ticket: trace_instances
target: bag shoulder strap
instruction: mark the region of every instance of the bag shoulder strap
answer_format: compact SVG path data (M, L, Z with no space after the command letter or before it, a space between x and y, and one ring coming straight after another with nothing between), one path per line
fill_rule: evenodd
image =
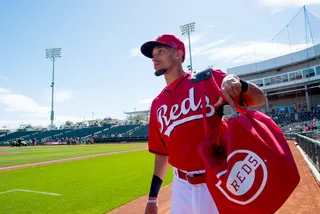
M191 81L193 82L197 82L200 84L199 91L200 89L201 99L201 106L203 117L203 122L204 126L205 136L207 139L211 135L211 131L207 118L207 114L206 110L207 102L209 102L209 98L208 100L206 96L206 91L205 84L204 80L211 78L212 78L212 70L213 69L209 68L202 71L192 73ZM219 91L220 91L214 79L213 78L214 88ZM219 130L222 132L222 129Z
M204 129L206 138L209 137L210 133L210 127L207 120L206 106L207 104L205 93L205 86L203 81L201 81L200 84L201 103L201 107L203 115L203 117Z
M209 79L212 75L212 70L211 68L207 68L207 69L200 71L193 71L191 75L191 82L200 82L206 79Z

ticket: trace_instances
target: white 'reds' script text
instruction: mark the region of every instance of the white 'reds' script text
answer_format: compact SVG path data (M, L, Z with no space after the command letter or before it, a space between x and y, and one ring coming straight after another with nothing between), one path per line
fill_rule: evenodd
M160 131L162 134L164 131L164 135L170 136L171 133L175 127L184 123L194 120L203 118L203 114L202 113L193 115L179 119L182 115L186 115L190 113L195 112L201 107L202 107L200 98L198 102L195 102L194 93L194 88L189 89L189 96L185 99L182 101L181 105L178 104L174 104L171 108L169 112L169 119L167 116L168 106L165 104L160 107L157 111L157 118L161 126ZM206 95L205 98L206 108L208 108L211 110L205 116L210 117L214 115L215 111L215 110L214 106L210 104L210 100ZM189 105L186 104L189 103Z

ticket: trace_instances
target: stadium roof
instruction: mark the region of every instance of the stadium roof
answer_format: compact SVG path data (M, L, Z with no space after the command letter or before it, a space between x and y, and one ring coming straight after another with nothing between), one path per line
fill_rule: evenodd
M227 73L230 74L234 74L240 76L242 76L255 73L260 73L265 72L269 70L278 69L282 67L288 66L300 63L311 60L312 59L320 57L320 44L319 44L303 50L285 55L260 62L234 67L227 69Z
M130 115L145 114L149 114L150 112L150 110L143 110L141 111L126 112L123 113Z

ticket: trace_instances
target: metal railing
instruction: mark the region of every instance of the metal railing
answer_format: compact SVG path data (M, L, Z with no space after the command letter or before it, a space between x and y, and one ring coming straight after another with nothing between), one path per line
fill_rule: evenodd
M284 133L287 140L295 140L296 138L296 133L289 132L291 133Z
M301 148L307 155L313 164L317 169L320 173L320 142L318 141L307 137L299 134L296 134L296 141Z

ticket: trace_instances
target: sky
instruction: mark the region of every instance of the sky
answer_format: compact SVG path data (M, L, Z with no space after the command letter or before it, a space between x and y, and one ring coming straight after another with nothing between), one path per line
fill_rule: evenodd
M62 48L61 55L55 62L55 100L54 104L55 122L58 126L68 120L75 122L84 120L108 117L126 119L124 112L149 109L152 100L165 86L164 77L155 77L151 60L140 55L140 47L144 42L152 40L165 33L174 34L188 45L186 36L181 35L180 26L195 21L195 31L191 36L191 50L194 69L203 69L210 66L224 70L231 67L259 61L300 49L317 42L319 34L313 33L313 37L306 38L299 32L304 32L303 12L286 30L281 31L300 10L305 5L315 16L310 16L311 29L315 29L318 23L316 17L320 15L320 0L249 0L235 1L199 0L195 1L187 0L168 0L156 1L138 0L134 1L124 0L120 1L100 0L46 0L0 0L0 17L0 127L16 128L22 124L29 124L46 126L50 124L52 68L52 62L45 57L45 48ZM184 68L190 63L187 55Z

